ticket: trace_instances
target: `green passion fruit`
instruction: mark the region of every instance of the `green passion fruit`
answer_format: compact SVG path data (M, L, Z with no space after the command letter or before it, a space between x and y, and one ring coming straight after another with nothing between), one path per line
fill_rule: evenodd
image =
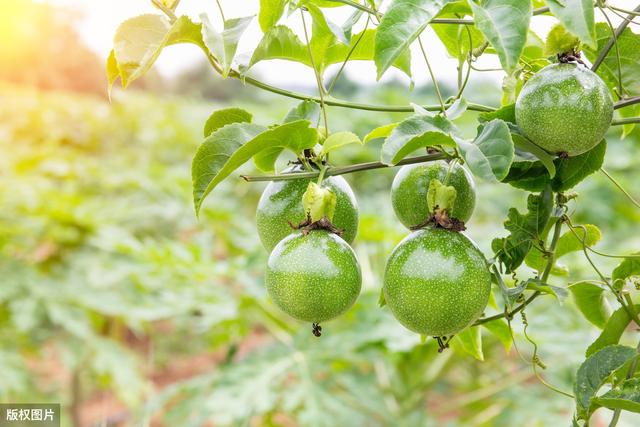
M455 334L477 320L487 305L491 289L491 278L484 256L472 241L463 234L436 228L427 228L413 232L399 243L388 260L385 271L383 291L386 303L399 322L408 329L424 335L439 337Z
M550 153L573 156L581 154L596 146L603 138L611 123L613 112L613 100L607 87L600 77L586 67L571 63L559 63L545 67L525 83L517 99L515 107L516 122L525 135L536 144Z
M257 207L256 218L258 233L263 246L270 252L284 237L294 232L289 223L296 225L302 222L306 216L302 203L302 197L312 179L294 179L296 180L274 181L269 183L262 194ZM329 177L322 182L322 186L329 188L336 196L336 207L332 221L336 228L343 231L342 238L349 243L353 242L357 233L358 225L358 208L355 196L348 183L341 176ZM297 167L287 169L284 173L293 173L302 171Z
M445 160L429 163L403 166L396 175L393 181L391 189L391 199L393 208L397 217L404 226L411 228L425 223L430 215L427 202L427 194L431 180L435 179L454 187L457 193L455 204L450 216L464 222L469 220L473 212L476 201L476 195L475 186L472 178L465 168L457 164L453 165L449 173L450 165Z
M348 310L355 302L361 290L361 271L354 252L346 242L335 234L322 230L314 230L306 234L299 232L286 237L276 245L268 260L266 275L266 288L274 303L284 312L296 319L316 324L334 318Z

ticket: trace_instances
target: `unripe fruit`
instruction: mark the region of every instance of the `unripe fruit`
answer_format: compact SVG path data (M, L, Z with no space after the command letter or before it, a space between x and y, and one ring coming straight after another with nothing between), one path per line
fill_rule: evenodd
M598 75L583 66L575 64L560 63L547 66L532 77L523 87L518 97L515 108L516 122L525 135L536 144L547 151L556 154L565 153L572 157L581 154L597 145L603 138L611 123L613 112L613 101L607 86Z
M256 215L257 229L263 246L270 252L284 237L294 232L288 222L296 225L307 218L302 205L302 197L312 179L294 179L296 180L274 181L268 184L263 193L258 204ZM329 177L323 181L322 185L330 189L336 196L336 207L332 222L338 229L343 230L342 238L349 243L353 242L357 233L358 223L358 210L356 198L348 183L341 176ZM290 169L284 172L299 172L300 168Z
M450 166L445 160L430 163L402 166L393 180L391 191L391 200L396 215L402 224L409 228L422 224L428 219L431 213L428 208L427 197L430 181L435 179L454 187L457 193L454 206L450 216L465 222L469 220L474 210L476 198L475 186L472 177L464 168L457 164L453 166L448 181L446 177Z
M269 258L266 275L266 288L273 301L282 311L299 320L316 323L329 320L347 311L356 301L361 289L361 275L360 268L353 250L345 241L336 235L323 230L314 230L305 235L301 233L289 235L276 245Z
M484 256L471 240L462 234L442 229L422 229L412 233L399 243L388 260L385 272L383 289L386 303L398 321L408 329L424 335L440 337L457 333L478 319L487 305L491 289L491 278Z

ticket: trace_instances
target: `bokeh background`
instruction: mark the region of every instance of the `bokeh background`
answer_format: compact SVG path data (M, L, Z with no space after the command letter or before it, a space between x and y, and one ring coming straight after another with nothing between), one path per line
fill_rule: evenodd
M103 65L116 25L128 16L155 11L146 1L60 1L0 0L0 402L62 402L64 426L567 426L573 411L572 401L547 389L534 375L531 365L533 346L523 338L521 317L513 320L517 348L506 349L494 335L485 334L483 362L455 348L438 355L432 339L422 344L419 337L403 329L377 302L386 257L407 232L394 217L388 193L395 169L371 171L345 176L357 194L361 212L360 232L354 245L363 270L364 291L355 307L346 315L325 325L322 339L313 338L310 328L281 314L264 294L263 275L267 254L261 246L254 225L255 208L264 184L249 184L234 175L208 197L198 222L192 208L190 162L202 138L202 125L212 110L231 105L249 109L259 123L276 123L296 103L214 75L189 47L169 47L153 71L125 92L115 90L109 102ZM570 298L561 303L546 296L527 309L528 331L538 344L538 354L547 367L541 374L558 388L569 390L585 349L598 331L579 315ZM576 188L579 196L569 212L574 222L598 224L604 235L598 249L623 254L640 249L639 212L602 174L595 174ZM408 81L393 73L379 86L373 86L375 74L369 65L350 68L334 88L335 97L387 104L435 103L434 92L423 69L415 64L416 88L410 92ZM467 232L488 255L492 238L506 234L501 225L510 206L525 207L526 194L510 187L479 182L477 209ZM611 130L605 167L638 198L640 133L637 129L623 140L619 128ZM352 130L362 137L373 128L404 116L331 108L328 113L333 130ZM257 67L256 74L269 81L313 94L313 74L295 65L277 62ZM475 73L466 97L492 106L500 103L500 73ZM341 151L332 158L336 165L377 160L380 141ZM559 287L594 275L579 254L563 259L571 275L551 279ZM437 72L447 95L455 90L446 72L451 63L430 34ZM257 1L222 1L230 16L246 15L248 6L257 11ZM215 12L213 2L183 1L186 13ZM459 124L470 136L475 132L476 116L470 112ZM640 426L639 416L625 413L619 425ZM605 425L611 415L604 410L594 416L593 426ZM610 272L616 260L597 258L598 267ZM259 32L243 41L246 50L256 43ZM542 17L537 24L542 36L549 25Z

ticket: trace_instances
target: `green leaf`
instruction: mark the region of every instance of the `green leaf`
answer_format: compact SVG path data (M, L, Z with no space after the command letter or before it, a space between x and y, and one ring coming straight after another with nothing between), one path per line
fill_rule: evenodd
M514 147L508 125L503 120L495 119L485 124L473 143L462 141L457 141L466 163L470 170L477 176L491 181L502 180L507 176L510 166L514 156Z
M492 241L492 250L496 253L498 258L505 266L507 273L511 273L522 263L534 244L538 242L550 218L553 206L553 194L550 188L546 187L539 195L530 194L527 201L528 212L524 215L520 214L517 209L513 208L509 209L508 217L504 224L505 228L510 231L510 235L505 238L497 238Z
M328 19L326 17L320 8L307 0L300 3L305 7L306 7L314 22L316 34L319 31L325 34L333 34L340 43L348 44L349 41L343 29Z
M333 220L337 198L335 194L329 189L321 186L313 182L310 182L302 198L303 207L306 214L311 220L312 222L316 222L326 216L330 221Z
M640 276L640 258L626 258L612 271L612 279L615 284L620 281L624 281L629 278L633 277ZM639 252L634 255L640 255L640 252Z
M376 128L371 131L364 137L363 142L366 143L370 141L375 139L384 138L388 137L391 133L400 123L389 123L391 124L384 125Z
M468 105L467 101L462 97L455 100L446 110L446 115L449 120L454 120L459 117L467 111Z
M596 43L596 38L594 14L594 5L592 0L548 0L547 4L552 14L555 15L565 28L580 39L584 43L594 48Z
M229 124L245 122L250 123L252 120L252 115L244 109L231 107L215 111L207 120L204 127L204 135L205 139L215 131Z
M353 36L349 45L341 43L334 43L328 46L326 50L324 60L322 59L323 69L332 64L342 63L348 57L350 61L370 61L374 60L374 48L375 44L376 30L372 29L368 29ZM404 72L407 76L411 77L411 52L407 49L398 56L393 63L392 66Z
M484 357L483 353L482 344L481 328L477 327L469 327L455 335L454 340L464 351L479 361L484 361Z
M637 105L628 106L624 108L619 109L618 112L622 118L636 117L640 115L640 104L635 104ZM623 131L621 137L622 140L632 133L636 126L636 123L630 123L622 125Z
M412 152L420 148L434 146L455 146L456 144L452 137L455 128L451 122L442 116L433 116L420 115L410 117L399 124L392 131L383 144L381 154L381 162L388 165L394 165Z
M491 112L483 112L479 114L478 119L480 123L488 122L495 119L499 119L509 123L516 124L515 113L515 103L511 103Z
M512 130L512 138L515 146L519 151L533 154L542 164L546 169L550 178L554 178L556 174L556 169L553 156L546 152L523 135Z
M633 96L640 95L640 35L633 32L630 28L626 28L617 39L618 51L615 48L610 50L597 72L611 88L616 88L620 91L618 80L617 53L619 50L623 86L625 91L625 95ZM598 23L596 26L597 44L597 49L584 49L588 59L593 62L603 48L611 37L611 31L606 23Z
M112 88L115 82L120 75L117 60L116 61L114 50L112 49L107 59L106 64L106 70L109 96L110 96Z
M431 27L435 32L445 47L449 56L462 60L466 59L471 48L477 48L484 43L484 37L480 31L474 26L464 25L438 24L432 24ZM438 18L455 18L455 14L439 14ZM471 46L468 39L471 38Z
M599 170L602 165L606 151L606 142L605 140L589 151L580 155L566 159L557 158L553 161L556 169L556 174L554 178L550 179L545 167L540 161L520 161L514 162L507 176L502 182L508 183L514 187L523 189L529 191L541 191L544 187L550 183L553 190L557 192L569 190L593 173Z
M625 330L631 321L631 319L624 307L621 307L614 312L613 312L607 321L601 333L598 337L586 350L586 356L588 357L596 353L601 349L613 344L617 344ZM640 309L640 305L636 305L636 310Z
M317 130L309 127L310 123L304 119L265 130L265 127L244 123L237 123L225 126L209 136L199 148L193 160L192 171L195 209L197 214L205 197L226 177L260 151L277 147L287 148L297 154L308 148L312 148L317 142L318 137Z
M323 143L322 153L325 154L340 148L344 146L352 144L356 144L363 145L363 143L357 135L351 132L343 131L331 134Z
M570 285L569 289L572 294L577 307L587 320L599 328L603 329L611 315L611 308L604 296L605 289L601 286L595 283L587 281L582 281Z
M635 349L629 347L618 345L613 345L601 349L587 358L582 364L578 370L574 387L574 392L576 399L578 419L586 419L589 417L592 400L600 388L614 371L622 366L629 360L637 355Z
M551 285L543 282L538 279L530 279L525 282L527 290L532 290L550 295L554 297L561 303L568 297L569 293L565 288Z
M496 51L498 55L503 68L510 74L515 70L526 42L532 10L531 2L519 0L484 0L479 4L471 0L470 5L473 10L476 26L484 35Z
M386 305L386 301L383 288L382 290L381 288L378 300L378 305L379 307L383 307Z
M595 225L587 224L585 226L586 236L580 228L576 228L576 233L579 235L580 239L571 230L564 233L558 240L555 252L555 257L556 261L566 254L582 250L583 246L581 239L583 239L587 247L595 245L601 238L601 232ZM543 271L546 265L547 260L540 251L531 251L527 256L525 261L528 266L535 269L539 272ZM557 274L559 271L552 270L552 273ZM561 275L563 275L561 270Z
M437 179L430 179L427 195L427 203L429 212L433 212L437 209L451 211L454 207L457 194L456 189L452 186L447 186L443 184Z
M288 60L301 63L310 67L312 66L309 57L308 51L306 46L290 28L281 25L277 25L264 34L263 37L254 51L248 66L250 68L260 61L274 59Z
M288 123L300 120L307 120L311 122L311 126L315 128L319 121L320 113L320 106L316 102L308 100L304 100L291 109L289 110L282 123ZM254 163L259 170L263 172L273 172L275 169L275 164L278 158L285 149L282 147L271 147L257 153L253 158Z
M565 53L570 53L574 51L579 51L580 42L579 38L571 33L561 24L556 24L547 35L544 53L548 56L552 56Z
M127 87L129 83L145 74L155 61L164 47L172 44L185 42L194 43L202 48L201 26L192 22L187 16L180 16L172 26L164 16L147 14L135 17L124 21L118 28L114 37L114 46L113 50L123 87ZM111 79L115 80L113 73L113 65L111 65Z
M380 79L385 72L423 31L430 22L450 0L394 0L384 15L377 29L375 40L375 49L374 56L377 69L377 78Z
M482 326L488 330L493 335L502 343L504 347L506 352L509 353L513 343L512 333L508 324L504 319L498 319L482 324Z
M224 29L221 33L212 27L206 14L201 14L200 16L202 23L202 36L205 44L210 53L216 58L222 67L222 76L226 79L231 68L236 52L238 43L240 38L252 20L253 16L231 19L224 21Z
M601 396L593 399L594 404L614 410L618 409L636 413L640 413L640 378L631 378L625 380L620 386L613 389Z
M266 32L276 25L284 12L285 7L289 0L260 0L260 9L258 18L260 26L263 32Z

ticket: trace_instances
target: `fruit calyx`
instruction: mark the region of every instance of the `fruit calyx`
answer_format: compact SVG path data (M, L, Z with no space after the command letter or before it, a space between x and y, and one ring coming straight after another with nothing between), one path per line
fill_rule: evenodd
M332 221L336 205L336 196L331 190L316 183L310 182L302 198L302 202L306 216L305 220L296 226L289 221L290 226L306 235L313 230L324 230L342 236L343 231L334 226Z
M456 189L452 186L444 185L438 179L434 179L430 182L427 197L427 202L429 210L431 213L425 222L410 228L412 230L417 230L429 226L436 228L441 228L457 232L464 231L466 228L464 222L456 218L450 216L449 213L453 208L457 195Z
M312 332L314 336L319 337L321 336L322 327L317 323L313 323L312 326Z
M574 49L570 51L557 54L557 58L560 63L575 63L580 64L587 67L587 64L582 60L581 56L581 52Z
M439 347L438 349L438 353L442 353L445 349L449 348L449 343L453 337L454 336L448 336L450 337L444 336L434 336L436 337L432 337L437 341Z

